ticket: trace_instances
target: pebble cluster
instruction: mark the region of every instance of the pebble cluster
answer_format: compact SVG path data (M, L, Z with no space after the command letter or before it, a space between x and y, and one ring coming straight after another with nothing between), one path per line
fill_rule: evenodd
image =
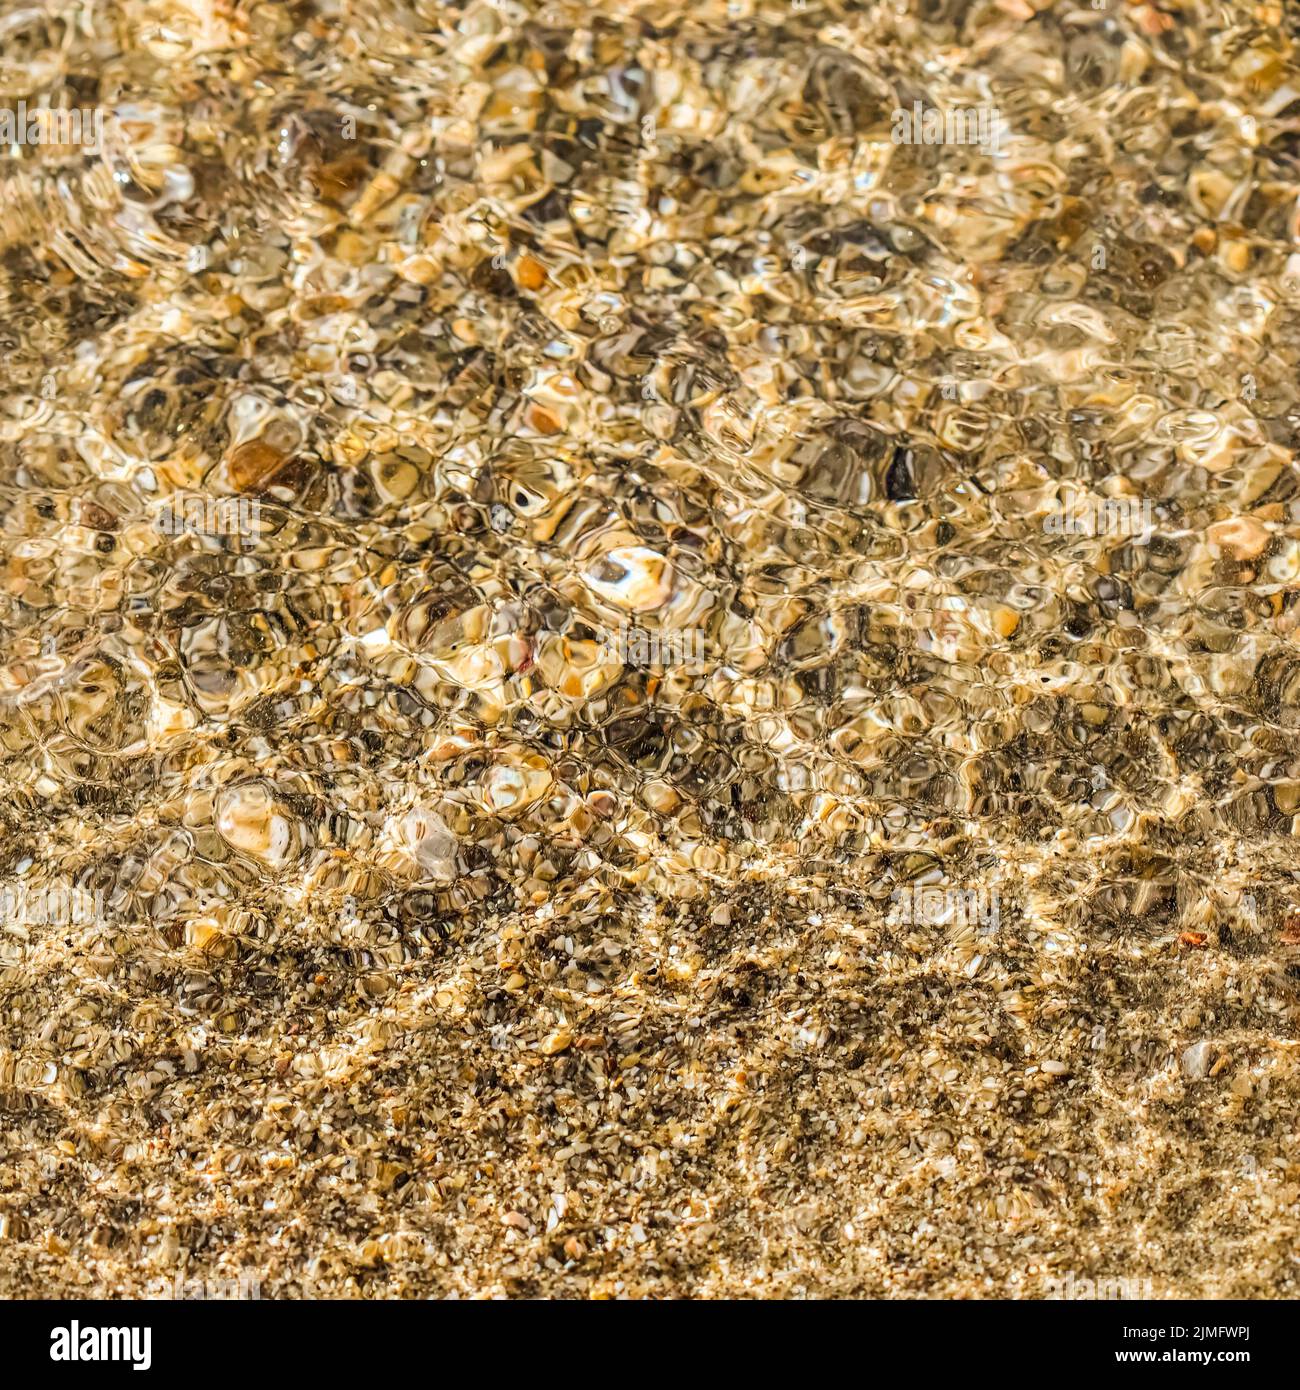
M1300 1083L1300 647L1300 60L1294 11L1252 0L495 0L57 0L0 15L0 100L102 111L97 147L43 140L0 150L0 893L0 1068L0 1295L132 1296L193 1281L280 1297L1028 1297L1113 1279L1168 1297L1297 1295Z

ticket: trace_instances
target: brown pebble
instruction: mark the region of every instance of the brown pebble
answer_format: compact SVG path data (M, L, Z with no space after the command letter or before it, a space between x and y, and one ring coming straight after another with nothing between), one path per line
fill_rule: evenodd
M239 446L231 453L228 464L229 474L232 484L241 491L256 491L271 480L285 465L288 456L260 439L253 439Z
M563 428L563 424L555 414L535 402L530 402L525 411L525 421L529 428L540 434L550 435L560 433Z
M1272 537L1265 527L1253 517L1241 516L1214 523L1207 530L1207 538L1211 543L1228 552L1236 559L1242 561L1256 558L1266 550L1271 542Z
M529 291L539 290L545 283L547 279L547 272L545 266L540 262L531 256L525 255L520 257L516 267L516 280L520 287Z

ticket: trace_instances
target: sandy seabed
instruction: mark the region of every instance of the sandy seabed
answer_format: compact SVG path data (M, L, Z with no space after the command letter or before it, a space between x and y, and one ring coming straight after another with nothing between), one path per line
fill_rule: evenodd
M0 159L0 1295L763 1297L1295 1296L1297 1285L1300 915L1300 493L1300 77L1294 12L1274 3L845 2L50 3L0 14L0 105L23 134Z

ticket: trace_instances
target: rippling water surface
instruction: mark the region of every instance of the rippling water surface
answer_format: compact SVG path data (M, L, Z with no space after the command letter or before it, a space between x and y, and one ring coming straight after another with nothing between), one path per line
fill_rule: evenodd
M0 19L0 102L100 112L101 139L14 143L0 165L0 1291L146 1293L188 1278L280 1295L1045 1295L1067 1278L1146 1280L1158 1296L1294 1294L1300 811L1296 357L1300 354L1300 76L1292 17L1275 4L989 3L255 4L128 2L12 10Z

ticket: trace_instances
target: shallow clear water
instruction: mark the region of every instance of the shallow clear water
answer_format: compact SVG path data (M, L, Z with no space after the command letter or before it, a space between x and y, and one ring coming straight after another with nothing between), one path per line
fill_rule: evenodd
M0 106L41 100L103 116L97 145L27 141L4 158L0 266L0 907L0 1288L139 1292L184 1276L280 1294L1044 1295L1068 1277L1137 1280L1176 1297L1295 1292L1284 1233L1295 1190L1297 663L1297 78L1292 21L1271 4L741 4L120 5L73 22L22 9L0 20Z

